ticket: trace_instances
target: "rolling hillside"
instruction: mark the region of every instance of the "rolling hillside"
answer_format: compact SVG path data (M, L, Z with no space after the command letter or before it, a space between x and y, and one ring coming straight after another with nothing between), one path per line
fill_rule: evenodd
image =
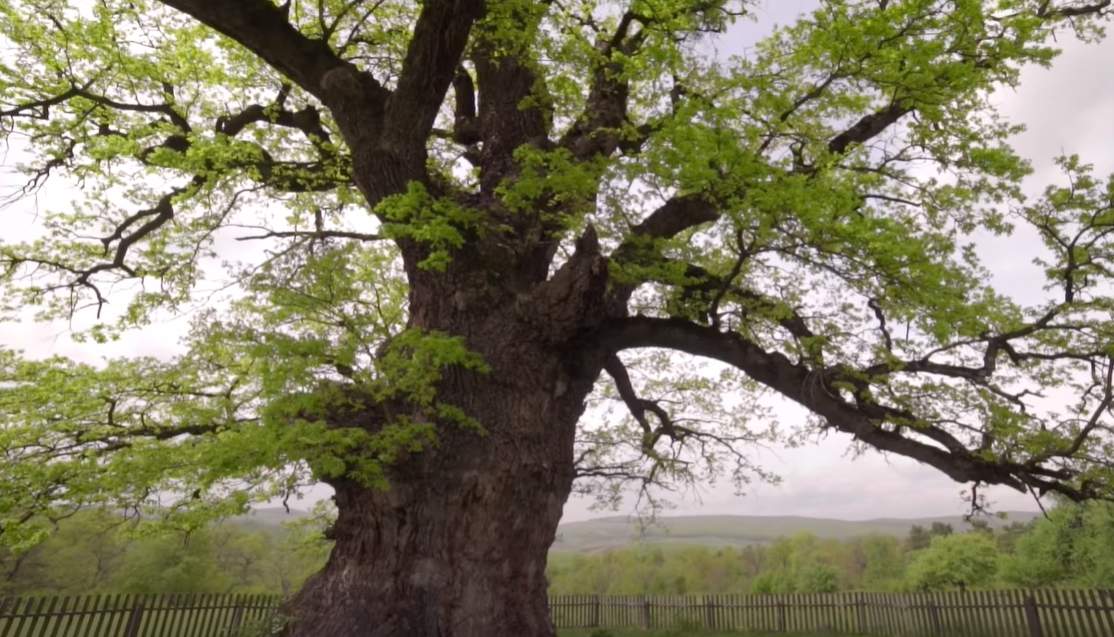
M843 539L872 534L879 534L906 537L913 524L928 528L934 521L950 524L957 532L969 528L961 516L946 516L911 519L883 518L859 521L791 516L755 516L700 515L659 518L655 523L644 526L637 519L623 516L604 517L585 521L561 524L552 550L563 552L592 552L618 548L638 543L683 545L734 546L769 543L781 537L807 532L822 538ZM294 509L288 512L280 508L260 508L247 515L232 518L231 523L278 532L282 524L308 516L306 512ZM1002 526L1015 521L1027 522L1038 516L1036 512L1007 512L1007 519L990 518L991 526Z
M883 518L859 521L787 516L678 516L661 518L653 525L642 527L638 520L625 517L608 517L560 525L553 550L567 552L590 552L622 547L635 543L678 544L718 546L737 546L768 543L778 538L806 531L823 538L843 539L870 534L880 534L905 537L913 525L930 526L934 521L950 524L957 531L969 528L961 516L952 516L911 519ZM991 519L992 526L1001 526L1015 521L1028 522L1039 514L1029 512L1009 512L1005 520Z

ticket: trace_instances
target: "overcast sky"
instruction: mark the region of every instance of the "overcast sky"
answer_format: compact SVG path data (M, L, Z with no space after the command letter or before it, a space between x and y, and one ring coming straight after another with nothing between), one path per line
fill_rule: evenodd
M734 496L730 485L719 485L678 499L672 514L796 515L853 519L963 514L968 508L960 493L966 486L957 484L938 471L905 458L872 453L852 459L846 453L851 437L835 433L817 445L794 449L759 450L758 454L766 467L783 477L779 485L754 485L745 497ZM1114 173L1114 37L1098 45L1083 45L1066 36L1059 39L1064 51L1049 70L1038 67L1026 69L1019 88L1001 90L993 96L1004 115L1029 127L1013 141L1016 149L1033 163L1034 173L1025 184L1027 192L1034 195L1061 178L1052 161L1058 155L1075 153L1094 165L1098 174ZM980 240L980 253L992 273L996 288L1021 302L1032 301L1045 280L1031 260L1042 248L1039 238L1032 232L1022 228L1011 236ZM730 41L719 45L723 51L746 46L775 23L790 23L794 16L816 4L806 0L770 0L758 8L758 23L746 23L732 31ZM996 510L1037 510L1032 497L999 487L987 492ZM573 500L566 506L566 521L601 515L588 509L586 501ZM788 409L780 415L788 423L801 421L802 412Z
M756 451L756 458L783 479L779 485L753 484L745 496L735 496L730 485L718 485L674 497L675 508L668 514L792 515L854 519L963 514L969 509L960 492L966 489L934 469L900 457L871 453L851 459L847 452L850 436L834 433L816 445L792 449L779 448ZM1003 115L1027 125L1027 130L1013 140L1015 148L1032 162L1035 171L1026 183L1026 191L1033 196L1061 178L1052 161L1058 155L1075 153L1094 165L1098 174L1114 172L1114 38L1097 45L1083 45L1066 35L1059 40L1064 51L1050 69L1027 68L1017 89L1002 89L993 96ZM1045 280L1031 259L1043 248L1037 235L1021 228L1011 236L980 240L980 253L993 276L996 288L1021 302L1031 302ZM785 24L817 4L810 0L770 0L757 7L757 21L742 23L716 45L722 55L740 51L768 32L773 24ZM995 510L1037 510L1031 497L1002 487L987 491ZM566 522L605 514L589 510L589 501L572 499L566 507ZM802 410L787 408L779 415L788 424L802 421Z
M780 485L754 485L745 497L734 496L729 485L709 487L698 493L678 494L672 513L698 514L795 515L853 519L958 514L966 510L959 493L964 488L932 469L901 458L871 454L851 459L845 454L850 437L833 434L819 444L802 448L760 450L755 457L784 479ZM1078 153L1101 174L1114 171L1114 39L1100 45L1082 45L1066 37L1061 40L1064 52L1049 70L1034 67L1025 71L1020 89L1001 91L994 96L1004 114L1028 125L1028 131L1016 138L1015 147L1033 162L1035 172L1026 185L1032 194L1059 178L1051 159L1059 154ZM143 354L165 356L174 354L176 337L185 328L188 318L180 317L163 326L132 335L108 348L82 346L69 339L66 325L0 324L0 346L21 349L35 357L58 353L94 363L106 356ZM983 256L999 288L1023 303L1040 284L1039 273L1029 260L1041 247L1034 234L1022 232L1010 237L983 241ZM741 25L719 44L721 51L737 50L749 45L775 22L786 23L815 3L804 0L769 0L756 9L760 21ZM36 201L27 201L2 209L6 240L18 240L32 235L36 211L65 205L72 192L59 183L43 191ZM1003 488L989 492L998 510L1037 508L1029 497ZM0 190L18 182L10 167L19 159L16 150L0 155ZM566 521L608 514L589 511L588 502L574 499L566 506ZM788 425L804 418L802 412L787 408L780 416Z

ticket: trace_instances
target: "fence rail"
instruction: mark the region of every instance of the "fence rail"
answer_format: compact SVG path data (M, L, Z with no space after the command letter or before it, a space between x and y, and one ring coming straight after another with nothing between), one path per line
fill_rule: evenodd
M1027 591L1012 590L906 594L872 593L652 596L552 596L549 601L554 624L559 628L679 628L796 633L824 631L885 637L1114 637L1114 590L1052 590ZM255 629L273 620L281 600L278 596L190 594L0 597L0 637L237 637L247 634L265 634Z
M262 595L173 594L142 595L43 596L0 598L0 637L236 637L272 618L280 600L279 596Z
M716 630L796 633L823 631L834 633L898 637L962 636L967 637L1114 637L1114 590L1055 590L1010 590L928 593L859 593L656 596L555 596L550 599L551 612L557 628L670 628L687 627Z

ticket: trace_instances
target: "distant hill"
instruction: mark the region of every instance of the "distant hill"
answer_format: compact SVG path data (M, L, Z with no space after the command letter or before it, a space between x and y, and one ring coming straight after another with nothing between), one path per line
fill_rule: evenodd
M626 517L606 517L580 522L571 522L560 525L553 550L564 552L591 552L623 547L634 544L661 544L723 546L738 546L769 543L781 537L807 532L822 538L843 539L872 534L906 537L913 525L930 526L934 521L949 524L958 532L970 528L960 515L911 519L885 518L857 521L791 516L732 516L711 515L663 517L644 528L637 519ZM1040 515L1032 512L1006 512L1007 519L990 518L991 526L998 527L1014 522L1027 522Z
M259 524L276 525L301 519L312 515L308 512L299 509L291 508L288 510L282 507L252 508L247 514L233 518L239 521L243 521L254 522Z
M698 515L662 517L644 527L637 518L617 516L561 524L552 550L562 552L595 552L638 544L724 546L742 546L752 544L768 544L779 538L805 532L821 537L842 540L865 535L876 534L905 537L913 525L927 527L936 522L949 524L957 531L968 530L969 526L960 515L908 519L896 518L881 518L859 521L793 516L756 516ZM254 509L246 515L230 518L229 523L277 532L283 523L309 517L309 512L293 509L288 512L280 507ZM1037 512L1006 512L1006 519L992 518L988 520L993 527L1000 527L1013 522L1028 522L1037 517Z
M311 513L301 510L292 508L288 511L281 507L269 507L250 510L247 514L229 518L226 523L254 530L261 530L270 533L277 533L281 531L283 524L309 517Z

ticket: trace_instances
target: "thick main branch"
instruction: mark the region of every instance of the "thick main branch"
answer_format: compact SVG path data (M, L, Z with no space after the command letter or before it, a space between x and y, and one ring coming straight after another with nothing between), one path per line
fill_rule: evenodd
M1061 493L1074 499L1093 497L1086 485L1076 485L1071 481L1077 472L1067 468L1056 468L1004 458L990 458L967 449L945 431L929 423L915 422L893 423L898 418L911 416L873 403L864 404L849 400L841 394L839 370L813 369L802 363L794 363L780 353L768 352L736 333L723 332L683 320L636 317L609 322L597 334L598 344L609 351L648 347L668 348L720 361L739 369L752 378L824 418L830 426L847 433L879 450L896 453L935 467L957 481L1001 484L1020 490L1028 487ZM903 427L932 440L937 444L918 441L903 434Z

